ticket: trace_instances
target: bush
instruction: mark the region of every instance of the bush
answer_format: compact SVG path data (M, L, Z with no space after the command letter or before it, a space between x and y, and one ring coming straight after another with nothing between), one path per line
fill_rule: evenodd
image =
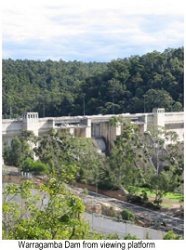
M135 235L131 235L130 233L128 234L124 237L124 240L138 240L138 239Z
M13 159L12 161L12 157L11 148L10 147L6 145L4 148L3 153L3 157L5 165L9 165L10 166L14 164Z
M4 161L6 165L11 165L17 167L21 167L22 164L25 159L29 158L33 158L33 151L30 145L26 139L20 135L18 136L16 136L12 139L11 144L10 146L6 145L5 146L3 151L3 155Z
M155 210L160 210L160 206L157 205L149 201L147 202L145 202L144 207Z
M115 209L112 207L110 207L108 212L108 216L113 217L117 217L117 213Z
M163 239L166 240L177 240L181 239L181 237L173 232L171 229L170 231L169 231L164 235Z
M148 202L148 197L144 196L146 195L144 193L143 197L136 195L128 195L127 197L127 201L131 203L132 203L145 207L150 208L148 209L159 210L160 208L161 207L157 205L149 201Z
M49 166L47 164L43 163L42 162L37 160L37 161L32 160L31 158L27 158L22 164L22 171L28 172L32 172L37 174L42 173L48 173L49 169Z
M134 195L129 194L127 197L127 201L133 203L140 205L142 205L143 204L143 200L140 196Z
M143 190L141 194L141 195L143 202L147 202L148 201L148 197L147 192Z
M122 219L125 220L130 221L134 221L135 219L135 214L131 211L128 209L124 209L121 213Z

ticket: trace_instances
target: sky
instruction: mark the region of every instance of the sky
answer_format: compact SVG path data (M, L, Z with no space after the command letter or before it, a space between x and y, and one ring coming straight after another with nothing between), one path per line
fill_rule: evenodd
M60 60L71 61L75 60L87 62L92 61L107 62L119 58L123 58L135 55L141 55L156 50L161 52L167 48L177 48L184 45L184 0L100 0L4 0L2 4L2 39L3 43L2 50L2 58L42 60Z

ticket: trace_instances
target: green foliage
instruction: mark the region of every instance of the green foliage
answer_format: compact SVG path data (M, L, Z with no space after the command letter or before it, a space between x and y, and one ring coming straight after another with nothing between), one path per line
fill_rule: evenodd
M155 198L154 203L160 207L164 195L169 192L174 192L179 190L181 194L183 191L183 171L184 167L183 160L184 153L183 152L183 145L179 142L177 142L177 136L174 132L154 131L154 133L150 133L148 136L151 142L151 145L146 145L147 147L149 158L151 159L155 169L155 172L151 174L149 184L150 189L155 192ZM169 141L169 144L165 146L165 140L162 139L162 134L165 139Z
M11 184L5 186L3 193L3 239L10 240L54 240L64 240L71 239L69 240L96 239L118 239L118 235L105 235L94 232L91 231L89 225L83 220L81 215L86 210L81 199L70 192L64 184L58 182L56 178L51 178L45 183L38 186L30 181L25 181L19 185Z
M123 209L121 213L122 219L126 221L134 221L135 219L135 214L131 211L128 209Z
M39 138L39 146L35 150L36 155L39 157L39 160L46 164L50 165L50 174L53 175L57 176L58 180L69 182L76 178L77 173L78 169L77 158L78 160L78 148L76 148L76 146L74 142L75 139L67 132L69 131L64 131L58 132L53 130L48 133L48 134L44 136Z
M167 198L171 200L179 201L183 201L183 197L184 199L183 194L177 193L173 193L169 192L165 195L166 197Z
M2 93L3 103L3 118L18 117L27 111L38 111L40 117L46 116L79 115L87 114L112 113L136 112L151 111L152 108L159 107L163 107L168 111L172 110L177 111L183 110L183 77L184 73L183 60L184 51L182 47L177 49L168 49L161 53L156 51L140 56L133 56L129 58L114 60L108 63L99 63L65 62L61 60L59 62L48 60L44 62L40 61L24 60L3 60L3 89Z
M144 187L135 187L135 192L136 194L141 196L143 200L146 200L145 196L146 197L155 198L155 192L151 189ZM168 192L165 194L165 198L167 198L171 200L179 201L183 200L183 194L175 192ZM149 184L148 186L150 186Z
M141 196L143 201L146 202L148 201L148 196L146 191L142 191Z
M160 208L161 207L148 200L148 197L146 192L146 195L140 196L131 194L127 196L127 201L132 203L135 204L148 208L154 210L159 210Z
M124 240L138 240L138 239L135 235L127 234L124 238Z
M144 98L145 111L147 112L151 112L153 108L163 107L168 111L172 111L173 100L169 93L168 92L164 90L154 89L150 89L145 93Z
M27 171L37 174L45 173L49 173L49 169L50 170L48 165L38 160L36 161L32 160L34 159L28 158L22 163L22 171L29 172Z
M104 171L105 163L105 157L99 154L96 146L94 141L91 139L81 138L77 138L76 144L79 149L78 152L79 156L78 161L79 170L77 178L77 181L94 185L101 185L99 184L103 181L102 179Z
M126 195L128 192L133 193L133 187L142 184L146 181L145 177L149 175L151 168L147 166L147 158L144 153L144 148L141 146L143 145L142 138L139 133L139 130L137 126L135 126L129 122L120 119L117 121L111 119L111 123L120 122L122 128L122 132L120 136L118 136L112 149L109 158L109 172L111 181L114 185L122 190Z
M35 145L33 144L36 142L36 138L35 137L31 131L22 131L22 133L20 135L16 136L12 139L11 144L10 146L5 145L3 153L3 157L6 165L12 165L17 167L21 167L23 162L28 158L29 158L33 159L34 155L34 152L32 148L33 147L31 144Z
M101 174L104 164L104 157L99 154L95 145L92 139L85 138L79 137L74 137L67 131L55 131L53 130L47 134L39 139L39 145L37 149L35 149L36 154L41 161L49 165L51 170L50 171L52 175L57 175L58 179L62 181L65 180L65 182L70 182L76 179L78 181L91 184L97 184L97 186L102 179L97 177L102 175Z
M163 239L166 240L179 240L182 238L180 236L175 233L171 230L169 231L164 235Z
M89 236L89 227L80 217L84 210L84 206L81 200L66 189L64 185L60 184L53 178L48 181L48 183L36 187L31 181L27 181L18 186L10 185L5 188L3 195L4 200L3 205L3 212L4 216L3 221L3 235L4 239L56 239L83 239Z
M120 189L129 197L132 202L136 200L136 202L152 208L153 206L148 200L148 192L141 193L141 197L133 195L137 192L136 186L137 187L146 185L154 194L154 208L160 208L163 197L168 192L176 192L183 193L183 171L184 167L183 160L183 147L182 143L178 142L175 132L166 132L158 130L149 131L143 134L139 132L137 128L129 122L124 121L120 118L112 118L110 122L113 126L119 122L122 128L122 133L116 140L107 161L108 167L105 172L108 170L109 180L112 187L116 187ZM165 139L170 143L165 146Z

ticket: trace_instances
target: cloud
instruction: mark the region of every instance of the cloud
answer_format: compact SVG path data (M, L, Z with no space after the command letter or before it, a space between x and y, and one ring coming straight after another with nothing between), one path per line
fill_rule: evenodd
M49 58L57 60L61 58L68 60L94 60L105 61L120 57L129 56L133 54L142 54L147 51L156 50L162 50L168 47L172 47L183 46L183 6L179 4L180 0L175 2L154 0L132 0L128 1L122 0L112 0L108 1L102 0L87 1L79 0L57 0L49 1L43 0L37 1L5 0L3 10L3 57L40 59L44 60Z

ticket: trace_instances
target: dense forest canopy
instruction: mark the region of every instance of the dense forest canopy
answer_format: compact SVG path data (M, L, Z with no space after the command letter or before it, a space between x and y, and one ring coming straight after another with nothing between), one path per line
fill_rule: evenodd
M19 117L25 112L34 111L39 112L39 117L49 116L107 114L115 113L115 114L128 112L132 113L141 112L151 112L152 108L157 107L163 107L168 111L179 111L183 110L184 54L184 48L178 48L176 49L167 49L162 53L156 51L140 56L132 56L128 58L114 60L108 63L101 63L95 62L85 63L77 61L70 62L49 60L45 61L21 60L15 60L9 59L3 60L3 118L8 118Z

